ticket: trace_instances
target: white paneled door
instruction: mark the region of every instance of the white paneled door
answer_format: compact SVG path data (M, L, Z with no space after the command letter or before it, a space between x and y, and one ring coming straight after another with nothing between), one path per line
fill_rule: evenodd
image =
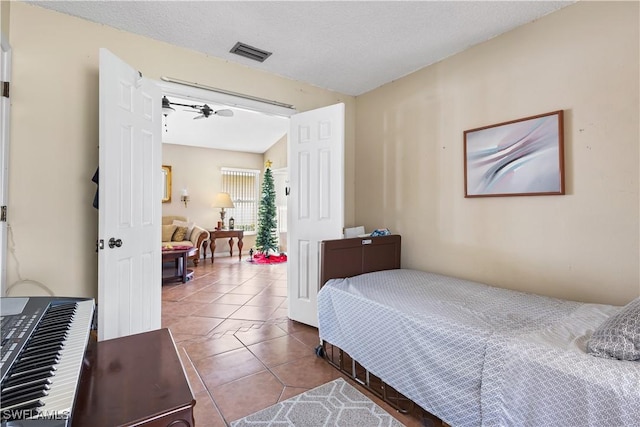
M99 205L98 298L98 339L103 340L160 328L161 324L161 158L161 92L159 87L107 50L100 48L99 105Z
M11 48L6 40L4 35L0 33L0 81L2 86L0 96L0 210L0 252L0 296L6 296L7 282L6 284L7 256L7 227L8 183L8 169L10 110L11 106L9 97L11 76Z
M288 261L288 303L289 317L293 320L317 327L317 294L320 286L319 279L319 244L322 240L335 239L342 237L344 221L344 103L334 105L298 114L292 116L288 144L290 191L288 203L288 241L287 245Z

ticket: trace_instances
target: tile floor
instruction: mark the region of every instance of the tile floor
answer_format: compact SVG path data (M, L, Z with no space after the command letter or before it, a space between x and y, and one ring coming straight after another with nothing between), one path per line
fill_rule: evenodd
M195 277L187 283L163 284L162 326L171 330L196 399L195 418L197 427L212 427L227 426L233 421L342 376L339 372L324 360L315 356L314 349L319 344L318 329L292 321L287 318L287 295L286 264L270 265L257 265L229 257L218 257L212 265L209 259L200 262L198 267L192 267ZM409 427L432 425L400 414L359 386L355 386Z

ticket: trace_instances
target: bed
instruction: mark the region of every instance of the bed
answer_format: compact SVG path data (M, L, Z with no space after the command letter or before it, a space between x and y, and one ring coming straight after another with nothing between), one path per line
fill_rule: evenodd
M514 291L432 273L400 268L400 235L373 238L326 241L321 244L321 279L324 284L318 295L319 329L324 354L328 361L403 411L423 410L452 426L631 426L640 425L640 362L596 357L587 353L587 345L594 331L623 311L621 307L597 304L587 304Z

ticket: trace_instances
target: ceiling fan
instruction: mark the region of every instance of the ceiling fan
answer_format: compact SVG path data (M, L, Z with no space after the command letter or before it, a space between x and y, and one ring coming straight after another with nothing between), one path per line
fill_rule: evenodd
M172 105L187 107L191 108L191 110L184 110L195 112L200 114L193 119L200 119L207 118L213 115L216 115L224 117L232 117L234 114L232 110L226 109L214 110L206 104L202 105L194 105L178 103L174 102L170 102L166 96L163 96L162 101L162 110L164 115L167 116L175 111Z

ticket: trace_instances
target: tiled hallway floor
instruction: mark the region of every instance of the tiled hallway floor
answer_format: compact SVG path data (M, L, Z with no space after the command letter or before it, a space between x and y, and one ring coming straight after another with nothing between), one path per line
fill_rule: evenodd
M292 321L287 318L287 297L286 264L270 265L257 265L229 257L219 257L212 266L209 259L202 261L194 269L194 277L190 282L163 285L162 300L162 326L171 330L196 399L195 420L198 427L228 426L230 422L342 376L324 360L315 356L314 349L319 343L318 329ZM409 427L420 426L420 422L398 413L374 396L373 400ZM359 390L371 397L370 393L358 386Z

